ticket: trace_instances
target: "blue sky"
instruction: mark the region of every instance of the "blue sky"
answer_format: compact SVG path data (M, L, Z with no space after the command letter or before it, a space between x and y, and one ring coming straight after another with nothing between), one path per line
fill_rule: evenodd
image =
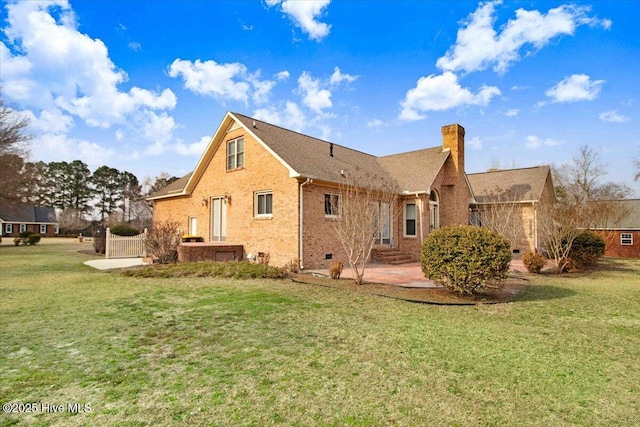
M484 171L493 166L520 167L569 162L583 144L596 149L608 166L607 180L627 183L640 198L640 182L634 182L633 157L640 157L640 32L637 28L640 1L561 2L531 1L292 1L288 0L220 1L50 1L1 2L0 75L4 103L32 119L32 160L83 160L93 169L104 164L131 172L141 178L166 172L180 176L192 170L227 110L235 111L369 153L383 155L441 145L440 126L457 122L466 128L466 163L468 173Z

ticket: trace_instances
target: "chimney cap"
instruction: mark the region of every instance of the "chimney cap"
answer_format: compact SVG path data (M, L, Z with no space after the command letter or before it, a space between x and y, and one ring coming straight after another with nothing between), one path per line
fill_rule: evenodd
M442 134L449 133L457 133L463 136L465 135L465 129L459 124L456 123L448 125L442 126L441 131Z

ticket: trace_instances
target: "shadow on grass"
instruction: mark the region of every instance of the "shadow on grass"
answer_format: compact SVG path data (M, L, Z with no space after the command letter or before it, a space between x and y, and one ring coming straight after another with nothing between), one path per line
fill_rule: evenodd
M598 264L595 271L607 271L624 272L628 272L637 271L640 266L640 260L632 259L605 258L598 259Z
M570 297L576 294L576 292L567 288L549 285L530 285L516 297L515 301L540 301L558 299Z

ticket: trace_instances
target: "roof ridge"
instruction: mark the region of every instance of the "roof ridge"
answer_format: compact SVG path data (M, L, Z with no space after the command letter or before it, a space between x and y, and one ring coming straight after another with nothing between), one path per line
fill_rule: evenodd
M376 157L379 159L387 158L389 157L403 155L413 154L424 151L438 149L442 150L442 146L433 146L435 147L430 147L419 149L408 151L391 154Z
M524 170L533 169L541 169L546 168L550 169L550 165L536 165L538 166L533 166L516 168L506 169L490 170L483 172L466 173L468 174L466 175L476 175L493 173L502 172L507 172Z

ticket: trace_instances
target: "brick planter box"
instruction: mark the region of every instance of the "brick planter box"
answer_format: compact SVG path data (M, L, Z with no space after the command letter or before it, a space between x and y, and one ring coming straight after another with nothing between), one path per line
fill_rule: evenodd
M185 262L210 261L231 261L235 260L242 261L244 258L244 250L243 245L230 244L223 242L185 242L178 245L178 262Z

